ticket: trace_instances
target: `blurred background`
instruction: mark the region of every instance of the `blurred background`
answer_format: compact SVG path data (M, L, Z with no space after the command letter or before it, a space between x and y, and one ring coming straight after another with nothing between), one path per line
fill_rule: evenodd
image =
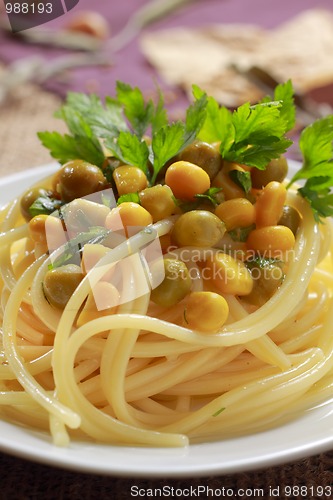
M0 175L22 170L50 162L48 152L42 148L35 133L42 130L63 130L63 124L52 116L68 91L93 92L102 97L113 94L116 80L121 80L132 85L139 86L147 97L155 96L158 86L165 93L171 119L181 117L186 105L191 98L191 87L194 82L218 99L220 103L232 108L248 100L254 102L271 91L276 83L291 78L297 93L298 114L297 131L315 118L332 112L333 98L333 0L282 0L278 2L263 0L125 0L100 0L92 5L91 0L81 0L69 11L44 24L13 33L7 14L9 7L6 0L2 0L0 18ZM34 2L37 9L48 1ZM23 15L23 21L29 18Z

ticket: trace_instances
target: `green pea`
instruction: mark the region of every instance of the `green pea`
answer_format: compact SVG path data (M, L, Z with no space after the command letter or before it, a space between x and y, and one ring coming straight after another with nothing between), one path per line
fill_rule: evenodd
M151 291L151 297L152 301L161 306L170 307L176 304L180 301L190 292L191 286L191 279L189 271L184 263L178 259L164 258L164 273L165 273L163 281L155 288Z
M216 245L223 236L226 230L225 223L214 214L206 210L192 210L181 215L177 220L174 225L171 235L172 242L179 247L191 245L192 246L209 247Z
M267 165L265 170L260 170L254 167L251 171L252 185L254 188L261 189L265 186L272 181L282 182L285 178L287 174L288 170L288 166L286 158L281 155L279 158L271 160Z
M301 216L297 209L291 206L287 205L286 204L283 208L282 214L278 222L279 225L283 225L287 227L292 231L295 236L296 234L298 229L301 221Z
M246 266L250 271L253 279L253 288L250 294L246 296L246 300L251 303L258 306L262 306L266 301L270 299L281 285L285 276L284 269L284 265L282 261L275 259L257 258L255 259L251 259L245 262Z
M72 160L65 164L56 175L56 189L64 202L69 202L75 199L83 197L101 190L105 188L107 183L106 179L101 169L97 166L89 163L83 160Z
M205 142L199 141L195 141L188 146L178 155L179 159L193 163L199 166L207 172L211 180L215 177L221 168L223 163L221 155L219 149L219 145L211 144Z
M31 188L26 191L21 198L20 203L20 207L21 213L25 219L27 221L31 220L33 216L30 212L29 209L34 202L40 197L47 197L53 194L49 191L43 188Z
M80 267L74 264L67 264L54 269L48 270L43 281L43 291L48 302L52 305L60 309L64 309L67 303L84 276Z

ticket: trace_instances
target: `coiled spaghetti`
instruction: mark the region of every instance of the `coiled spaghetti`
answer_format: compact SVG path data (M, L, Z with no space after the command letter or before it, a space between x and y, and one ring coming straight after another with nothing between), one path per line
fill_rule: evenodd
M26 425L49 430L56 445L67 445L70 438L89 439L104 443L156 446L183 446L191 442L214 440L260 430L274 425L329 398L333 378L332 295L332 247L329 221L318 226L308 205L298 194L289 192L287 202L301 213L301 220L292 257L283 283L265 304L254 310L237 296L225 294L229 309L229 318L223 327L215 333L205 333L187 328L180 320L181 312L177 305L164 310L151 302L149 292L137 297L135 293L137 266L122 265L122 301L114 314L102 315L78 326L76 321L92 287L113 264L141 251L148 243L170 232L174 224L174 217L159 221L116 246L85 276L62 311L52 307L45 298L41 284L49 267L61 250L36 258L26 225L21 218L17 199L1 210L1 306L3 346L2 350L0 410L3 417Z

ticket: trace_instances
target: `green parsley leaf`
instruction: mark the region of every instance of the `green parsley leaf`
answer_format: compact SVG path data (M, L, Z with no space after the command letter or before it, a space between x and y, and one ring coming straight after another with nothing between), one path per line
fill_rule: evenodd
M204 201L209 201L215 208L220 202L216 197L217 194L221 193L222 189L223 188L215 187L211 187L205 192L201 194L196 194L195 197L196 199Z
M77 236L71 238L64 246L62 254L58 256L52 264L50 264L49 269L59 267L63 265L72 259L81 255L84 245L88 243L95 244L102 243L111 232L111 230L108 230L103 227L99 226L93 226L89 228L89 230L78 234Z
M207 97L206 116L204 123L198 134L198 138L206 142L217 142L223 139L226 142L228 142L228 138L232 128L232 113L225 107L220 107L217 101L211 97ZM200 99L205 94L198 86L193 86L193 94L196 99Z
M50 132L46 131L44 132L38 132L38 136L43 146L50 150L51 156L56 159L62 164L63 164L70 160L78 158L76 144L75 139L67 134L62 135L58 132Z
M61 207L63 203L62 201L58 199L52 198L46 194L45 195L38 197L29 208L29 212L32 217L43 214L50 215Z
M281 136L285 131L285 125L280 119L280 114L281 102L272 101L274 102L258 104L251 106L248 102L240 106L234 111L232 121L235 128L235 138L237 143L242 143L250 137L255 137L260 140L261 140L267 136Z
M254 228L255 230L255 223L251 225L246 227L241 227L233 229L228 232L233 241L240 242L246 242L248 237L250 233Z
M283 263L280 259L272 258L268 258L260 256L256 256L255 258L252 257L245 261L245 264L248 269L251 270L254 268L259 268L261 269L270 268L277 265L280 267L284 264Z
M332 178L325 177L321 178L316 176L315 178L307 180L304 187L299 188L298 191L309 203L314 213L315 221L320 222L322 218L331 217L333 216L333 194L329 188L322 188L321 183L324 181L325 184L329 182L332 186Z
M298 188L298 192L309 202L313 211L315 219L319 221L323 218L328 217L333 215L333 195L331 191L333 184L333 114L316 121L304 129L301 134L299 142L299 146L303 156L303 163L302 168L298 170L289 183L288 187L298 180L305 180L304 186Z
M235 169L236 170L231 170L228 175L229 175L230 179L242 189L243 189L247 195L250 191L252 187L251 175L250 172L246 171L239 171Z
M200 203L198 200L194 201L186 201L178 199L177 201L177 205L181 210L182 212L186 212L194 210L198 208L200 204Z
M288 102L278 101L263 102L253 106L248 103L243 104L233 112L224 107L220 107L214 98L209 97L207 101L207 115L203 127L197 136L201 139L208 142L221 141L221 156L226 160L264 169L270 160L279 157L293 142L284 136L291 121L291 117L287 121L288 107L293 105L286 90L285 92L288 97ZM195 86L194 93L196 99L202 95L202 91Z
M284 83L277 86L274 92L274 100L280 101L282 105L280 109L280 116L285 122L285 132L292 130L295 125L296 117L296 109L294 103L294 91L293 86L291 80Z
M136 203L141 204L141 201L138 193L136 192L134 193L128 193L120 196L117 201L117 205L118 205L124 202L132 202Z
M69 92L66 101L66 105L80 114L91 128L96 136L102 138L109 137L117 137L120 130L124 131L129 130L123 116L122 105L110 97L106 97L104 106L99 97L94 94L88 95L81 93ZM61 109L56 115L61 118Z
M282 104L275 102L253 105L246 103L233 112L232 116L233 134L230 133L228 138L228 142L222 141L221 146L221 155L226 160L256 167L260 169L264 169L270 161L285 152L292 143L292 141L284 137L285 129L285 123L281 118L279 109Z
M164 99L163 95L161 91L159 91L158 96L159 96L155 109L154 113L151 119L152 137L154 133L158 131L159 129L168 124L168 119L167 112L164 106Z
M332 175L333 149L332 145L333 137L333 114L316 121L312 124L308 126L302 131L299 142L299 146L303 157L303 163L302 167L293 177L290 184L300 179L309 179L315 176L319 176Z
M187 108L185 124L180 121L165 125L160 128L153 134L151 147L152 151L151 159L153 166L153 175L150 183L154 184L159 173L168 160L175 156L187 146L194 141L204 122L206 117L207 96L204 94Z
M184 142L185 125L181 122L175 122L164 126L157 131L153 136L152 140L153 162L153 166L154 172L151 181L154 185L158 174L167 161L177 154L180 150Z
M138 87L133 88L128 84L118 81L116 85L117 98L117 102L123 105L125 115L129 121L133 129L134 134L141 138L144 134L151 123L154 115L154 105L150 99L146 104L142 92Z
M195 101L187 108L185 123L184 141L181 149L184 149L188 145L193 142L204 123L206 118L207 97L204 93L200 98Z
M104 152L99 140L94 134L90 126L79 112L66 105L61 108L60 112L61 116L66 123L71 134L62 135L57 132L39 132L38 136L44 146L50 149L51 156L58 160L61 163L65 163L70 160L75 159L83 159L91 163L100 167L103 165L105 158Z
M290 130L294 127L295 123L296 115L296 110L294 104L294 91L291 79L286 82L278 85L277 86L274 91L274 101L277 101L281 103L280 111L280 115L281 119L285 121L285 130L286 132ZM267 95L261 102L266 103L271 101L271 97Z
M222 189L218 187L210 187L207 191L201 194L196 194L193 201L189 201L182 199L177 198L173 196L174 204L180 208L182 212L186 212L197 209L203 203L201 202L206 202L211 203L214 208L222 201L217 197L222 191Z
M138 136L134 135L130 132L124 132L120 131L117 142L106 140L105 143L106 147L111 151L112 151L116 158L120 159L123 163L136 166L138 167L146 173L147 173L147 166L149 154L149 150L146 142L139 139Z

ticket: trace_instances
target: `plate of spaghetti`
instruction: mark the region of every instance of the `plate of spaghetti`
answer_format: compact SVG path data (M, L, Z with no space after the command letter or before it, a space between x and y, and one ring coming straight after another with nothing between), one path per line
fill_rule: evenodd
M193 98L183 121L169 122L160 91L156 100L146 102L140 89L118 81L114 96L102 100L95 95L70 93L57 115L66 122L69 133L39 132L40 140L58 162L1 180L0 243L1 293L0 446L3 450L42 462L83 471L122 475L173 476L226 473L268 466L330 449L333 443L331 428L333 368L332 247L331 237L333 116L324 117L303 130L298 143L304 162L287 161L291 140L288 135L296 122L291 81L277 86L273 95L252 106L248 102L231 112L194 85Z

